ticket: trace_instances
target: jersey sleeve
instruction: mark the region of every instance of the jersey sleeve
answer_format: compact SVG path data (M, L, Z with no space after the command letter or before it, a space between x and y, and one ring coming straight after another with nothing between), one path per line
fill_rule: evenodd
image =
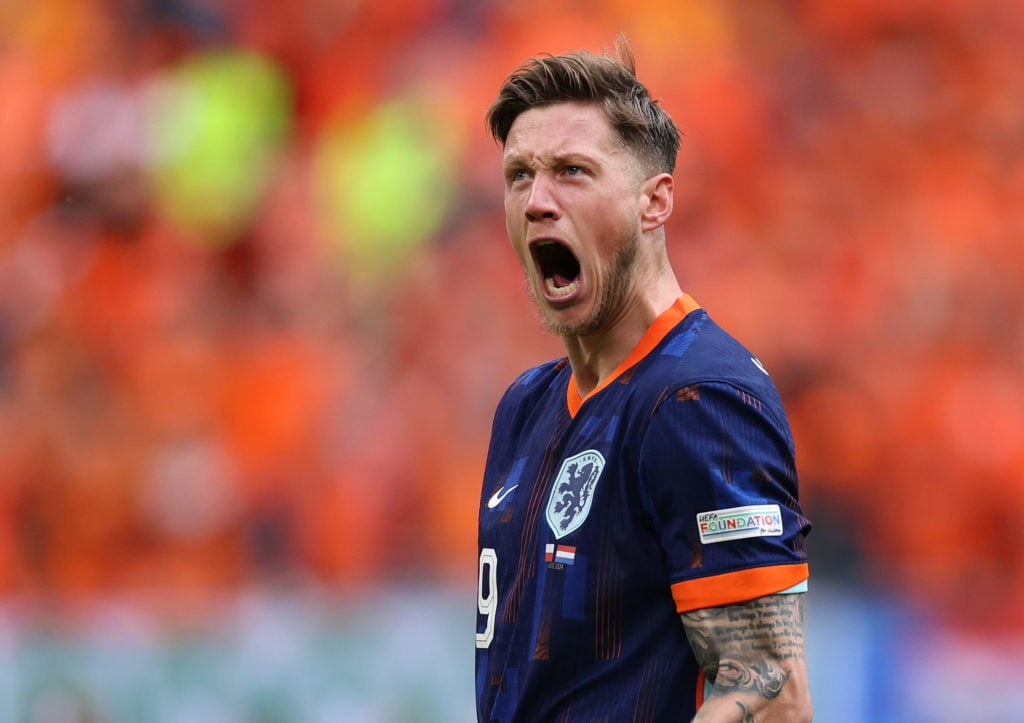
M809 577L803 541L810 528L797 503L797 484L792 437L778 398L767 401L729 383L698 383L673 391L657 406L642 439L639 461L641 496L668 563L672 592L678 612L737 603L770 594L793 590Z

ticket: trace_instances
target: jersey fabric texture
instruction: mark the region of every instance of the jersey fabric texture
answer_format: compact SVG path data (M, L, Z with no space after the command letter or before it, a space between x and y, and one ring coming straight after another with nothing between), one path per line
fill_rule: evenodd
M567 360L552 361L527 371L510 386L496 409L481 497L476 672L477 714L480 721L645 721L690 720L702 700L703 679L685 635L679 612L734 603L799 588L809 576L803 540L811 527L799 508L792 438L779 396L764 367L686 294L656 320L623 364L586 398L580 398Z

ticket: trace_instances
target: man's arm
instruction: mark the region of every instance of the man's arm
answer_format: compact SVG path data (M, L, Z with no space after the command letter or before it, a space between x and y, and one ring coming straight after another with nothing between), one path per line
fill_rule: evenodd
M781 721L788 723L812 720L812 708L808 685L804 645L804 593L771 595L734 605L697 610L680 614L683 624L696 658L711 688L693 722L734 721L743 723Z

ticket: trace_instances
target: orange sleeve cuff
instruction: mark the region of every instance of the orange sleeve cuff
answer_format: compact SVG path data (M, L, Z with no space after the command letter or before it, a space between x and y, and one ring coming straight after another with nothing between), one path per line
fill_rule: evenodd
M677 612L681 613L704 608L733 604L780 592L800 583L809 577L808 563L794 564L755 568L726 573L710 577L684 581L673 584L671 588L676 605Z

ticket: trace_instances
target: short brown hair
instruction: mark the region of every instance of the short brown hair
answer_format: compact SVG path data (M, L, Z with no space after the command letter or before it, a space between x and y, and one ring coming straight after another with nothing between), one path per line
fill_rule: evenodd
M650 173L673 173L680 142L680 133L671 118L636 77L634 57L625 37L620 34L615 41L618 58L581 51L556 56L545 54L534 57L522 64L505 80L496 99L487 112L487 122L493 138L504 147L511 125L519 115L530 108L562 102L576 101L594 103L602 107L612 126L627 148L633 151Z

